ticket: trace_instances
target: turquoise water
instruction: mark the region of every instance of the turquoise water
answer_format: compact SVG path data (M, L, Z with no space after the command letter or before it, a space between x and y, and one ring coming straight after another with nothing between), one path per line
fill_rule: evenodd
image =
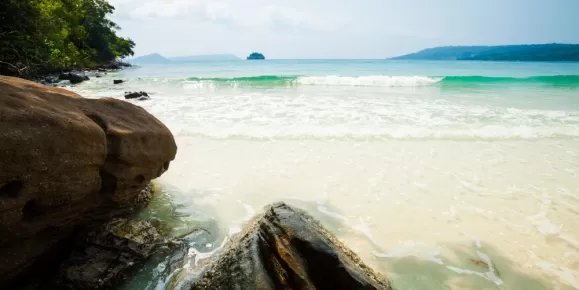
M168 209L164 212L162 203L155 203L156 216L166 216L177 233L189 227L187 220L207 228L203 241L191 246L192 265L184 268L194 271L197 263L219 251L224 242L240 231L246 221L268 203L285 201L305 209L318 219L373 267L388 276L399 289L579 289L579 123L579 63L467 62L360 60L268 60L262 61L198 62L136 67L97 78L71 88L89 98L111 97L123 99L124 91L147 91L153 99L146 101L134 101L165 123L174 134L179 148L177 158L158 182ZM112 79L125 79L123 85L112 85ZM159 274L160 265L150 277L166 277Z
M268 75L273 76L322 76L327 75L350 76L370 76L374 75L397 76L477 76L500 77L520 77L566 75L579 75L579 63L512 62L440 61L406 61L384 60L267 60L265 61L238 61L177 63L166 65L146 65L139 71L123 72L130 75L161 75L169 77L240 77Z

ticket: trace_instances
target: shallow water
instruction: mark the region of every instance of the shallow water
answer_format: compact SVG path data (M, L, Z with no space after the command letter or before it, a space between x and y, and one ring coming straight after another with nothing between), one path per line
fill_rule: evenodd
M240 231L244 223L269 202L284 201L305 209L361 256L364 261L390 278L398 289L579 289L579 77L579 64L525 63L343 61L278 61L195 63L135 68L97 78L72 88L87 97L122 97L124 91L143 90L152 93L152 100L135 102L162 120L174 133L179 147L177 158L157 183L162 193L148 213L169 221L175 236L185 232L192 226L206 229L191 250L194 263L211 255L230 236ZM159 267L143 269L141 280L158 275ZM114 78L126 79L127 83L117 86L111 85ZM143 289L144 284L129 284L126 289ZM450 76L482 76L486 78L455 78Z

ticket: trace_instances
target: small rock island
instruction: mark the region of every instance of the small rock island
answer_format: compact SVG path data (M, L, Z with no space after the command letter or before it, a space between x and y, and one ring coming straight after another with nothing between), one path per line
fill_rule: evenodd
M265 57L262 53L254 52L250 54L247 58L247 60L265 60Z

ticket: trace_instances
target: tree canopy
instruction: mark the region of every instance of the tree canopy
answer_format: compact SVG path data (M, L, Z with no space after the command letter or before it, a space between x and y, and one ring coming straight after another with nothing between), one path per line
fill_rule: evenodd
M247 58L247 60L263 60L265 59L264 55L258 52L254 52L250 54Z
M106 17L114 12L114 7L105 0L0 0L0 74L24 76L45 72L92 67L132 55L135 44L132 40L118 36L116 32L121 28Z

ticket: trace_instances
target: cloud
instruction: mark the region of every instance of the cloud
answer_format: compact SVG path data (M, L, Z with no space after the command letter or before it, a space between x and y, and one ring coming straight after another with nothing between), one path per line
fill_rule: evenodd
M205 0L109 0L117 8L115 16L123 19L142 20L150 20L185 17L192 18L200 22L211 22L234 25L244 27L261 27L284 26L325 31L337 30L345 25L344 18L322 10L307 4L287 1L286 3L261 0L248 0L244 1L228 0L217 1Z

